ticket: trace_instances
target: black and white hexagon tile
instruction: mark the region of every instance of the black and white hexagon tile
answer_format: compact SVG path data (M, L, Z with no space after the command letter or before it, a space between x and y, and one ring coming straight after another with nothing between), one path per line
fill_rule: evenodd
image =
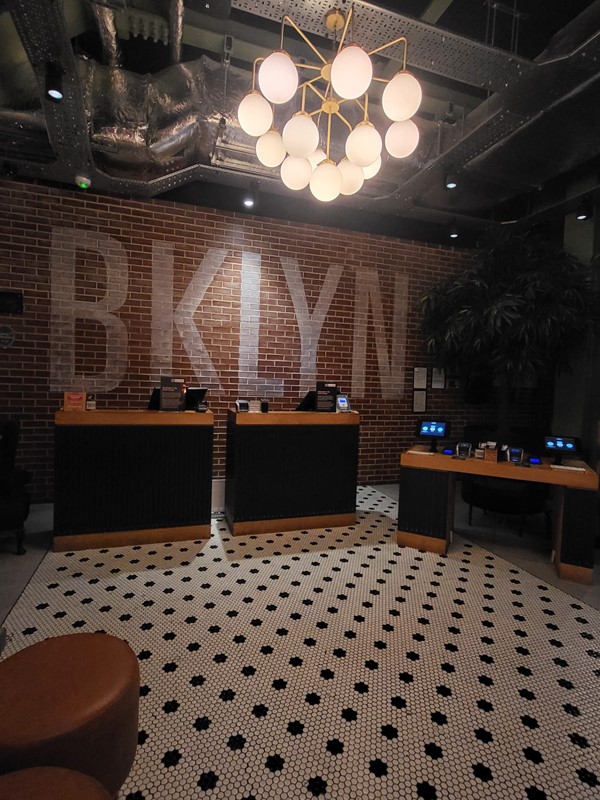
M139 743L135 764L119 796L125 800L214 799L225 800L322 799L355 800L581 800L600 797L600 613L457 536L446 558L395 544L396 503L373 489L360 488L358 523L350 527L231 538L225 523L214 520L211 540L48 554L9 617L9 654L41 638L68 633L102 630L126 639L138 655L142 678Z

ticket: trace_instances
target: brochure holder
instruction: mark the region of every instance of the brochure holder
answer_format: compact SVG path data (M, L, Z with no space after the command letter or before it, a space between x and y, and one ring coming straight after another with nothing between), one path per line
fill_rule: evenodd
M160 387L160 411L178 411L182 409L182 405L185 397L183 390L184 386L184 380L179 378L174 378L161 376Z

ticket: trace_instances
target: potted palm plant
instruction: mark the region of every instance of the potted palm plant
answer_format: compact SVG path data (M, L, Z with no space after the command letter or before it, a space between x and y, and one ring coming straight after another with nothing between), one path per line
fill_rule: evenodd
M460 375L463 381L490 377L497 390L498 417L497 429L500 442L506 439L509 421L511 388L518 380L536 381L558 368L568 367L570 353L584 342L589 330L599 321L598 294L593 288L591 269L567 253L554 241L539 232L508 234L503 232L492 241L476 251L472 265L465 270L429 288L421 297L422 329L426 350L435 360L437 366Z

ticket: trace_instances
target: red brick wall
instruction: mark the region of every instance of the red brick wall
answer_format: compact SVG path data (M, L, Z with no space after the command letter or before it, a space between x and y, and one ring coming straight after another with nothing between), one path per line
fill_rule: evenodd
M18 416L24 425L18 463L34 471L34 500L52 499L53 415L61 404L63 390L81 387L97 393L98 408L143 408L161 372L184 377L193 385L209 385L207 397L216 419L215 478L224 476L224 414L235 398L269 396L273 409L292 409L315 379L334 379L350 396L353 408L361 412L360 482L378 483L396 481L399 450L413 442L412 367L426 365L418 330L417 297L426 286L468 263L468 254L459 250L372 235L309 226L155 200L130 200L0 181L0 290L15 289L24 291L24 315L0 315L0 326L11 326L16 336L14 345L0 349L0 413ZM301 366L310 367L310 346L303 348L294 299L314 315L327 274L335 289L317 341L313 332L316 372L301 375ZM469 418L490 417L490 409L463 410L461 390L428 390L428 411L449 417L457 434ZM250 283L244 309L241 300L243 261L250 259L255 282L260 277L260 291ZM246 387L253 369L264 387L253 392ZM289 281L295 265L301 281L292 292ZM170 315L179 308L184 334ZM156 311L161 302L164 319L160 322ZM240 344L240 326L248 334Z

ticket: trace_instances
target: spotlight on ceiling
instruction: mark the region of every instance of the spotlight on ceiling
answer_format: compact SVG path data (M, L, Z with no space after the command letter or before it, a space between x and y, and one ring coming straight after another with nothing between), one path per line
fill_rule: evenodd
M449 235L451 239L457 239L459 235L459 233L458 229L455 225L451 227Z
M579 221L583 221L590 218L592 215L592 210L590 202L584 199L579 205L576 212L576 219Z
M445 175L445 187L451 190L456 188L458 184L457 178L455 173L450 172Z
M62 85L63 71L59 64L51 62L47 64L46 68L45 87L45 93L47 98L52 101L58 103L63 99L63 90Z
M256 189L252 188L248 190L243 194L243 204L246 208L250 209L254 207L256 203Z

